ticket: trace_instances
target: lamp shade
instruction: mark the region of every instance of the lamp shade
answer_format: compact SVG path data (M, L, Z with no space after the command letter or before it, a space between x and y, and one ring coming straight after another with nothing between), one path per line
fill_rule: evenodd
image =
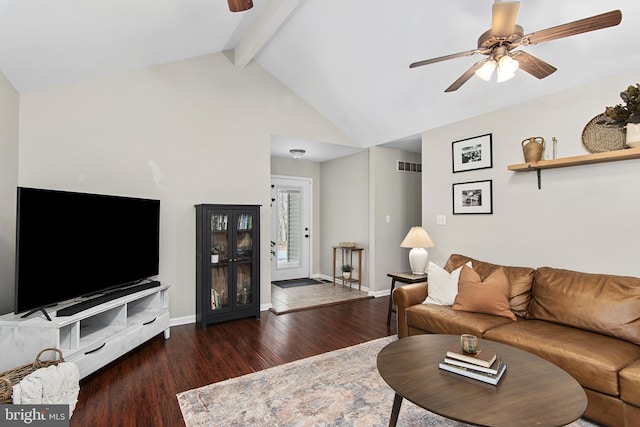
M425 248L434 247L435 245L431 238L423 227L415 226L410 229L410 230L402 242L400 246L407 248Z
M421 275L424 274L427 268L428 260L428 253L425 248L436 246L424 228L416 226L411 228L405 238L400 245L401 247L412 248L409 254L409 261L412 273Z

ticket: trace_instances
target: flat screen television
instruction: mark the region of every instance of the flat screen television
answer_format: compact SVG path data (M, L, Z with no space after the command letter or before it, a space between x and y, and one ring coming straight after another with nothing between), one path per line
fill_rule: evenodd
M157 275L159 271L159 234L160 200L92 194L32 188L18 187L17 196L15 303L15 313L38 311L61 302L79 297L103 294L111 290L129 287Z

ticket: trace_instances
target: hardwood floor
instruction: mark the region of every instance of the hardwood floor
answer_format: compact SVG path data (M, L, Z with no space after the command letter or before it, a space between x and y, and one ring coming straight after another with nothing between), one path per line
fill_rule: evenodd
M179 392L330 351L390 335L396 334L395 317L389 329L386 325L389 297L381 297L281 315L262 311L260 319L250 318L210 325L206 330L200 330L194 324L171 327L171 339L166 340L160 335L104 368L81 381L79 400L71 420L71 426L185 426L175 395Z

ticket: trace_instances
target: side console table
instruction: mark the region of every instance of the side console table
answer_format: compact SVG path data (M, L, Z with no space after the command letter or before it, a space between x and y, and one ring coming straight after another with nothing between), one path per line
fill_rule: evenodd
M401 283L410 284L423 282L427 282L427 274L414 274L410 271L406 272L402 272L388 273L387 276L392 278L388 311L387 322L387 328L390 324L391 313L396 311L393 307L393 300L392 296L395 286L396 281Z
M350 290L353 283L358 283L358 290L361 290L362 278L362 272L361 268L362 264L362 252L365 248L346 246L333 246L333 284L335 287L337 275L336 276L337 266L336 261L338 249L341 253L341 265L345 265L348 259L348 263L352 268L350 278L339 277L342 281L343 285L348 282ZM356 278L354 278L353 271L353 253L357 251L358 259L358 273Z

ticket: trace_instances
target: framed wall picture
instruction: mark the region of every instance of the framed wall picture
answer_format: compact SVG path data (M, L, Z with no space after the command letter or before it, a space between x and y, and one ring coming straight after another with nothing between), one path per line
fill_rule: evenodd
M492 168L492 134L487 134L452 142L452 155L453 173L461 172L480 169Z
M492 180L484 180L482 181L477 181L461 183L454 183L452 187L453 191L453 214L492 214Z

